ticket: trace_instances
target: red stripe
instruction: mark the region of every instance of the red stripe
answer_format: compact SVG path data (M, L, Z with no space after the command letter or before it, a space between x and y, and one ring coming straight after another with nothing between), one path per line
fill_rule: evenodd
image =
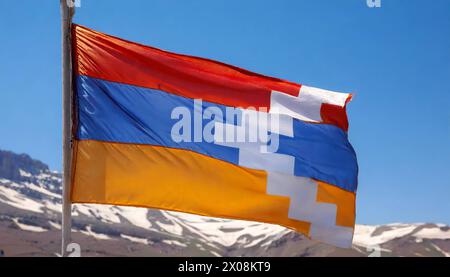
M270 107L270 99L271 89L297 96L300 88L299 84L261 75L233 66L203 58L177 54L127 41L95 31L75 24L73 30L76 70L77 74L84 75L105 80L161 90L190 98L200 98L207 101L230 106L246 108L251 107Z
M335 105L324 103L321 106L321 114L322 122L326 124L331 124L339 127L345 131L348 131L348 121L346 112L346 108L345 106L343 107Z

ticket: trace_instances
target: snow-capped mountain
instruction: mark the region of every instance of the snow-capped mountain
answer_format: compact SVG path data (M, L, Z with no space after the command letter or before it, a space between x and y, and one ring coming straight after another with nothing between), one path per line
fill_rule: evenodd
M353 249L342 249L309 240L303 236L280 226L253 222L212 218L180 213L140 208L103 205L92 205L78 204L73 206L73 240L80 244L83 256L445 256L450 257L450 227L442 224L393 224L374 226L358 225L355 232ZM0 252L7 256L53 256L60 252L61 206L61 173L50 171L47 165L28 156L0 150Z

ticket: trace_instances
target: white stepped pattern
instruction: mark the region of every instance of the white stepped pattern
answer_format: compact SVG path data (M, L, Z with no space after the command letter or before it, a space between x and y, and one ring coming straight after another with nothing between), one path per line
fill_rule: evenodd
M233 137L246 137L249 131L259 130L261 121L241 120L241 125L237 126L232 124L217 122L215 124L215 132L214 143L220 145L239 149L239 165L250 168L264 170L268 172L267 188L267 194L290 197L290 204L288 218L311 223L310 228L309 236L314 239L342 247L351 247L353 232L353 228L338 226L336 224L336 218L337 208L335 204L327 203L321 203L316 201L317 197L318 183L309 178L294 176L294 171L295 159L293 156L265 151L268 138L268 132L265 133L266 137L257 142L247 142L227 140L227 134L233 134ZM279 120L279 125L273 123L271 119L268 120L270 126L264 126L265 130L286 136L293 137L293 127L292 118L288 116L276 115ZM242 118L245 118L246 112L244 109Z

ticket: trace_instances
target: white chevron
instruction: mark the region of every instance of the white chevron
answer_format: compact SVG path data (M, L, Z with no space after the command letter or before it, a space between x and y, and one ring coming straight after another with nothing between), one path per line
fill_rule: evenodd
M310 178L287 175L273 172L268 172L267 189L267 193L273 195L285 196L290 198L290 203L288 217L294 219L311 223L309 234L311 238L336 245L342 247L350 247L353 235L353 228L337 226L336 221L337 208L335 204L317 202L318 183Z
M246 134L255 130L251 124L257 121L247 121L238 126L226 123L216 122L214 142L216 144L239 149L239 165L254 169L264 170L268 172L267 189L267 194L289 197L290 201L288 216L289 218L310 223L310 230L309 234L311 238L338 246L343 247L350 247L352 242L353 232L353 228L348 227L336 226L336 220L337 208L335 204L317 202L318 183L310 178L294 176L294 171L295 159L293 156L265 151L263 147L267 140L263 140L255 142L235 141L226 136L233 133L233 137L246 137ZM281 116L280 127L276 127L276 133L293 137L292 117Z
M270 113L277 113L291 116L291 117L312 122L322 122L321 113L321 108L323 103L331 104L343 107L349 95L346 93L340 93L302 85L298 96L294 96L284 93L276 91L272 91L271 98Z

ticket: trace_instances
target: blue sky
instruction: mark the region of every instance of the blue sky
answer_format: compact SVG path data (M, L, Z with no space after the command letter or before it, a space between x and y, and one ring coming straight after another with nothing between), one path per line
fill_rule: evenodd
M378 224L393 222L440 222L450 224L450 0L382 0L381 8L368 8L365 0L294 0L290 1L234 0L161 0L143 1L81 0L81 7L77 11L75 22L109 34L172 51L215 59L254 71L321 88L354 93L354 100L349 104L350 139L358 154L360 174L357 202L357 223ZM28 1L0 1L0 12L0 148L27 153L49 164L52 169L61 170L61 65L59 1Z

